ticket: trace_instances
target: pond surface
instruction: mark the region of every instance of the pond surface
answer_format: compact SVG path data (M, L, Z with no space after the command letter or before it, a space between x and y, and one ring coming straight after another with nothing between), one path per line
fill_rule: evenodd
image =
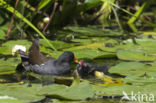
M2 44L0 47L0 52L1 56L0 63L0 96L8 96L8 98L4 100L0 98L0 102L8 101L8 103L26 103L38 101L44 99L45 97L49 97L53 98L53 103L69 103L67 102L76 103L80 102L85 103L116 103L120 102L121 97L126 94L131 100L132 93L137 95L135 102L142 101L151 102L156 94L156 54L156 37L154 33L143 32L135 39L136 45L133 39L120 39L123 34L116 30L110 30L108 29L104 30L98 29L94 27L66 27L63 31L59 31L58 34L64 34L64 30L66 35L65 38L65 42L58 40L49 41L59 50L56 52L49 48L44 40L40 39L40 49L43 53L45 55L56 58L65 51L72 51L79 60L85 60L93 65L101 66L106 65L109 67L109 71L110 75L94 76L88 79L74 79L73 75L69 77L60 77L42 76L31 73L24 73L21 80L20 75L14 72L17 66L21 61L20 57L13 57L11 52L13 47L20 44L26 46L27 50L28 50L32 42L25 40L11 40ZM77 64L72 64L72 68L73 70ZM52 83L54 84L42 86L43 83L47 84ZM142 94L146 94L146 97L140 98ZM83 101L87 98L88 99L93 98L88 101ZM148 35L152 35L152 38L148 38ZM109 97L119 97L114 99ZM124 103L124 101L121 102Z

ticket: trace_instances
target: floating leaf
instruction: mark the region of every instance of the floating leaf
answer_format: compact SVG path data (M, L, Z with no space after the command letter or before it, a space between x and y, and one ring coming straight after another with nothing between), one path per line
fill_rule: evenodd
M146 53L142 51L136 50L132 49L134 50L130 49L132 50L118 50L117 53L117 57L122 60L138 61L155 61L156 59L156 57L150 56L146 54Z
M80 49L72 50L68 49L73 52L74 52L75 56L79 59L89 59L102 58L110 57L114 57L116 55L113 53L111 53L100 51L97 49L93 49L83 48L85 49Z
M132 83L134 86L134 84L137 85L144 85L156 83L156 72L147 72L139 76L137 76L131 75L126 77L124 80L124 82L128 83Z
M40 95L51 96L51 97L63 99L68 100L85 100L87 98L92 98L94 94L94 93L91 86L88 82L81 82L81 83L74 85L70 87L68 87L64 85L59 85L55 84L55 85L44 86L42 90L39 93Z
M16 69L16 67L20 62L20 58L10 58L6 60L4 59L0 59L0 72L2 73L3 72L12 71Z
M50 41L49 39L49 42L53 44L57 49L61 49L68 48L74 46L74 44L73 44L69 43L71 44L67 43L66 43L62 41L54 40L56 41ZM49 47L44 39L40 39L40 45L41 45L45 47Z
M155 45L156 47L156 40L148 39L136 39L137 44L134 44L132 40L133 39L129 39L123 42L125 43L121 45L120 46L121 49L123 45L123 48L127 49L125 50L132 49L141 50L146 52L148 54L155 54L156 50Z
M142 51L148 55L152 55L155 56L156 50L155 46L156 48L156 40L150 39L136 39L137 44L134 44L132 39L127 39L129 40L126 40L119 44L115 43L114 47L111 48L107 47L100 47L100 49L104 50L102 51L113 52L117 52L117 50L122 50L120 49L125 50L135 50L137 52Z
M7 96L15 98L21 101L23 102L21 103L28 103L33 101L37 101L40 100L44 98L44 96L35 95L39 92L38 91L43 87L41 85L37 84L33 84L32 87L28 87L27 85L29 84L25 85L19 85L5 86L0 86L0 95L2 96L7 95Z
M151 67L147 65L142 63L136 62L122 62L118 64L117 65L110 68L109 71L111 73L115 73L123 75L139 75L143 74L147 71L151 71L150 70L146 68Z
M144 89L140 87L142 86L125 85L115 86L101 86L93 85L93 89L95 90L96 95L101 96L123 96L123 91L124 91L128 94L126 95L131 95L131 93L132 91L137 93L138 92L143 90Z
M22 102L16 99L0 99L0 103L22 103Z
M12 48L16 45L24 45L27 49L27 51L30 46L31 44L32 43L26 40L9 40L11 41L7 41L5 44L4 42L0 48L0 54L7 55L12 55Z

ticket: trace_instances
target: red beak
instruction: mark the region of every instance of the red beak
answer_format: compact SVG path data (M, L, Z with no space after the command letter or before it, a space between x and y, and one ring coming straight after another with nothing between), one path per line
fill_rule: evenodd
M82 61L80 61L79 63L80 67L82 65Z
M76 58L74 58L74 62L78 63L78 59Z

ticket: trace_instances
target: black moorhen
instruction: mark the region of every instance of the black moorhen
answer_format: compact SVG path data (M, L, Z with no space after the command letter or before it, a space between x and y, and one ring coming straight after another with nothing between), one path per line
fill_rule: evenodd
M38 74L53 75L63 75L69 73L70 73L70 64L74 59L74 54L71 52L66 52L68 51L64 52L58 59L55 59L49 58L48 61L47 61L42 64L38 65L39 64L33 64L35 65L31 64L25 66L24 64L24 66L25 70L29 71L29 70L33 72Z
M108 67L106 65L102 66L98 66L92 65L91 64L86 62L86 61L81 60L77 66L76 69L77 70L80 77L82 78L86 78L90 76L94 76L94 72L97 71L105 73L103 74L108 74Z
M27 55L23 52L19 50L18 53L21 55L22 63L23 66L26 71L31 71L38 74L49 75L63 75L69 73L70 73L70 63L75 60L76 62L76 60L73 53L69 51L66 51L57 59L45 57L40 51L39 46L39 39L35 39L32 44L29 50L29 54Z

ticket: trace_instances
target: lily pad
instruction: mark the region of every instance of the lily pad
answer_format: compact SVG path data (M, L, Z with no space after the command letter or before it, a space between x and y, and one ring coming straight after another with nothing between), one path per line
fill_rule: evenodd
M55 47L58 49L62 49L74 46L74 44L68 43L64 43L66 42L56 40L54 41L49 40L54 46ZM40 44L45 47L47 47L45 48L49 47L44 39L40 39Z
M100 47L100 49L104 50L102 51L113 52L118 52L116 51L121 49L126 50L136 50L136 52L139 51L137 52L142 51L145 53L149 55L155 56L156 48L155 49L156 45L156 40L150 39L136 39L137 44L134 44L132 39L129 39L124 41L119 44L113 45L115 46L111 48L105 47Z
M19 85L5 86L0 86L0 96L2 96L7 95L7 96L15 98L21 101L23 102L21 103L28 103L33 101L37 101L42 99L45 97L40 95L36 95L36 94L42 87L41 85L37 84L33 84L33 86L31 87L26 86L28 85Z
M10 58L6 60L4 59L0 59L0 72L2 73L3 72L12 71L16 69L16 67L20 62L21 61L20 58Z
M123 42L125 44L120 45L120 49L122 45L126 45L124 47L126 50L131 49L141 50L146 52L148 54L155 54L156 50L155 45L156 47L156 40L148 39L136 39L137 44L134 44L132 40L133 39L129 39Z
M127 76L124 80L124 82L128 83L132 83L134 86L134 84L137 85L143 85L152 84L156 83L156 72L146 72L146 73L139 76L134 76L130 75L132 76Z
M3 103L22 103L22 102L16 99L0 99L0 102Z
M114 53L110 53L101 51L97 49L91 49L85 48L83 49L72 50L70 51L74 52L75 56L79 59L89 59L102 58L113 57L116 55Z
M126 85L114 86L99 86L93 85L93 89L95 90L96 95L101 96L123 96L124 95L123 92L124 91L128 94L126 95L131 95L132 90L134 92L136 92L143 91L143 87L142 89L141 86Z
M144 52L140 50L134 50L130 49L132 50L118 50L117 53L117 57L122 60L136 61L155 61L156 59L156 57L150 56L148 55Z
M91 86L88 82L81 82L81 83L74 85L70 87L68 87L64 85L60 85L54 84L56 85L51 85L43 87L43 88L41 91L40 90L38 94L48 96L57 98L61 99L70 100L85 100L87 98L92 98L94 94L93 90Z
M152 93L150 94L156 95L156 90L155 92L156 88L156 84L151 84L144 86L144 88L143 92L147 94Z
M24 45L27 49L27 51L30 46L31 44L32 43L26 40L10 40L12 41L7 41L5 44L4 42L0 48L0 54L5 55L12 55L12 48L16 45Z
M88 44L92 43L92 40L90 39L72 39L71 41L79 43L79 45Z
M122 62L118 64L117 65L110 68L109 71L111 73L115 73L123 75L127 75L125 76L130 75L139 75L143 74L147 71L150 70L146 68L151 67L147 65L142 63L136 62Z

